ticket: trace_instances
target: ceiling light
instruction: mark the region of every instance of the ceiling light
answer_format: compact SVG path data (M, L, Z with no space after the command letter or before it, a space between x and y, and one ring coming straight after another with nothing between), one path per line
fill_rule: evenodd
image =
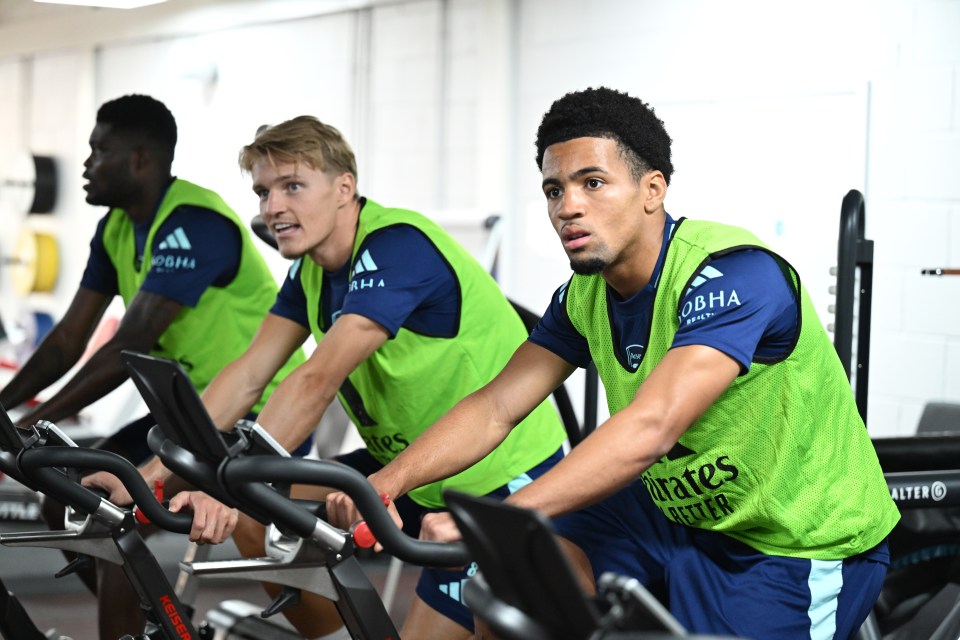
M164 2L167 0L33 0L39 3L87 6L94 7L124 9L132 9Z

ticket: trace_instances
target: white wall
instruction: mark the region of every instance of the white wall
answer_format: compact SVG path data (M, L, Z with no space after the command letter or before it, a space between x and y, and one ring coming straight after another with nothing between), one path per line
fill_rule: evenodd
M820 0L790 4L743 0L715 4L706 0L430 0L383 2L326 3L174 0L123 18L113 11L72 17L73 26L40 24L0 28L0 154L21 146L57 156L64 178L59 206L49 219L61 240L65 262L58 290L42 299L18 300L0 277L2 309L36 305L62 312L76 286L97 212L83 203L79 174L96 105L125 92L149 92L169 104L182 130L175 168L179 175L218 189L243 217L254 213L254 200L234 160L257 126L308 111L342 129L358 153L361 192L383 203L417 209L436 216L479 251L484 241L478 223L487 213L503 213L507 232L499 278L510 295L539 311L569 271L545 217L532 143L541 114L565 91L603 84L628 91L652 103L674 139L675 175L666 204L672 215L728 221L751 228L798 267L825 324L832 320L828 312L842 196L851 188L866 193L868 237L876 243L869 426L875 436L910 433L926 400L960 400L960 278L919 276L922 267L960 266L960 99L960 0ZM12 212L0 211L0 251L9 251L10 230L22 223ZM269 256L279 274L284 264Z
M867 158L868 180L869 233L876 240L876 293L872 339L871 402L872 427L901 434L917 421L924 402L930 399L960 400L960 278L921 276L921 268L960 265L960 183L956 178L960 164L960 39L960 2L887 2L876 4L877 45L871 72L871 117Z

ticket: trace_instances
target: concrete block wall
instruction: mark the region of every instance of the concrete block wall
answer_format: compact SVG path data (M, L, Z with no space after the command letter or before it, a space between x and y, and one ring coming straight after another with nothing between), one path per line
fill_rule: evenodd
M83 203L80 175L95 107L104 100L133 91L152 93L172 107L182 130L175 168L178 174L218 189L243 217L256 212L248 181L236 168L236 153L259 125L309 112L340 128L358 152L360 191L383 203L427 211L481 248L485 238L476 225L489 213L503 214L506 229L499 274L507 293L533 309L543 310L553 290L568 277L569 267L546 219L532 147L537 123L552 101L567 91L605 83L651 101L673 137L676 171L667 202L672 215L721 220L749 227L798 267L825 325L830 322L829 268L835 264L840 202L850 188L866 194L868 235L876 244L869 429L877 436L911 433L925 401L960 401L960 278L920 276L920 268L960 266L960 99L960 0L820 0L792 5L746 0L718 4L702 0L595 0L587 5L575 0L376 0L339 3L326 13L315 3L204 0L142 9L151 19L125 21L108 11L96 21L71 13L75 28L0 24L0 154L22 146L56 155L64 177L59 206L49 222L66 242L61 286L45 299L18 300L0 276L2 309L36 305L58 313L68 304L86 257L86 240L100 214ZM0 251L9 251L12 213L0 211L5 220ZM272 267L281 275L286 264L267 250Z
M880 434L903 435L912 434L926 401L960 402L960 362L956 361L960 346L960 278L921 276L921 269L960 265L960 142L960 40L960 2L870 2L870 9L885 19L876 21L875 56L868 67L871 86L869 140L867 155L868 234L876 243L875 306L873 315L870 411L872 430Z

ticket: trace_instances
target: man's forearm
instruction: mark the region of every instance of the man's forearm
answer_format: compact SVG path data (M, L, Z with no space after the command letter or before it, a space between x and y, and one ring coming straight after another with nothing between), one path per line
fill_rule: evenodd
M663 438L655 429L645 429L643 425L621 413L613 417L573 449L565 458L539 478L508 497L506 501L517 506L537 510L550 518L578 510L597 502L632 483L666 451Z
M56 345L38 349L19 371L0 391L0 404L9 409L13 408L32 398L38 393L61 378L75 364L76 358L72 359Z
M465 398L422 434L382 470L371 476L371 482L381 491L388 493L395 498L421 486L453 476L475 464L498 446L509 434L514 425L506 422L499 422L486 394L481 390Z
M562 461L542 476L508 498L510 503L540 511L550 517L577 510L599 501L634 482L649 468L670 452L687 429L701 417L739 374L740 366L734 359L719 351L702 345L688 345L671 349L639 388L629 405L617 412L573 449Z
M90 404L110 393L127 379L127 375L120 362L119 351L105 347L96 353L73 377L64 387L45 403L26 413L17 421L21 425L31 424L40 418L54 422L75 414Z
M207 411L215 425L221 430L230 431L239 419L243 418L256 404L261 398L265 385L247 384L243 368L235 362L225 367L211 382L202 393L202 400Z
M336 396L336 388L328 381L306 373L302 369L298 369L279 384L259 415L258 422L263 427L288 451L292 451L302 444L316 428L329 405Z

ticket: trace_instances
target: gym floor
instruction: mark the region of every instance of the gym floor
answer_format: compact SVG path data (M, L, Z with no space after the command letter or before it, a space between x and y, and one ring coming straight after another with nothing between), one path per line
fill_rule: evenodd
M56 579L53 575L66 564L58 550L39 548L11 548L0 545L0 571L7 588L16 595L39 628L45 632L52 629L75 640L98 640L93 597L75 575ZM270 602L257 584L239 580L205 579L201 582L195 603L196 611L195 622L202 620L206 612L224 600L239 599L263 608ZM147 542L172 582L176 579L178 566L186 547L185 537L173 534L160 533ZM404 564L390 613L399 628L410 604L419 568ZM379 557L362 561L372 583L382 593L390 559ZM238 558L235 546L228 543L213 548L210 560ZM40 530L36 523L2 522L0 532Z

